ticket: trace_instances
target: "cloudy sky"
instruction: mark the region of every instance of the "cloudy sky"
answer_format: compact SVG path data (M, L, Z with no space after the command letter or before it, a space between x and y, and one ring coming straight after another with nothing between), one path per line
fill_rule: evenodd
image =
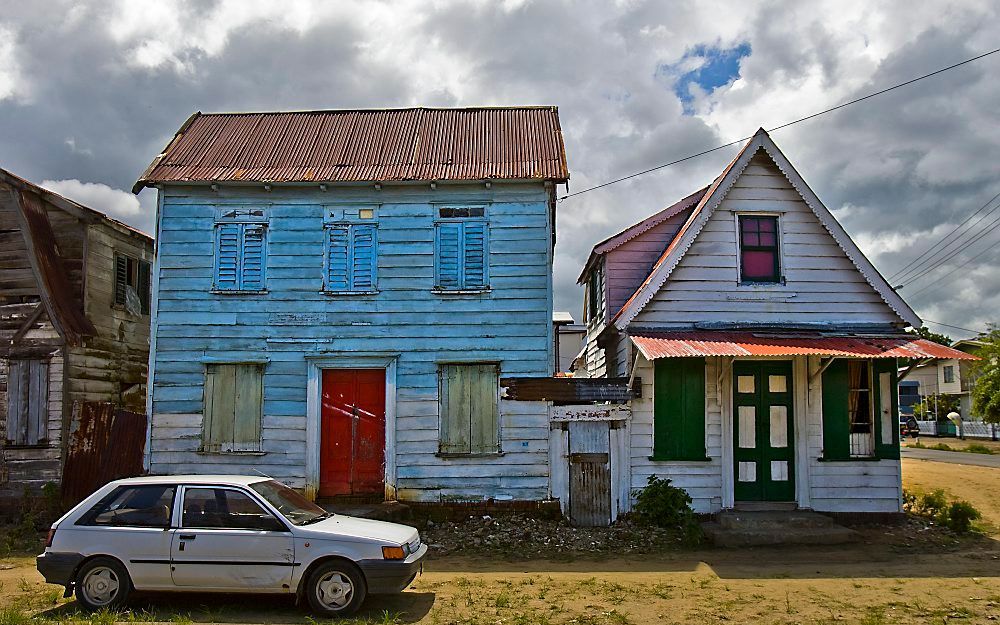
M0 166L150 232L155 192L132 196L127 189L191 112L365 107L554 104L560 107L574 191L748 135L990 50L1000 44L1000 5L990 0L879 2L836 0L825 2L689 2L421 1L394 3L281 1L31 2L0 0ZM1000 191L1000 58L998 54L883 96L772 134L778 144L886 276L896 274ZM557 306L579 316L581 303L575 280L592 244L708 183L734 153L730 149L560 203L555 271ZM971 244L960 238L952 248L962 253L926 264L933 270L901 291L923 318L976 330L1000 318L1000 227ZM1000 214L999 210L971 223L979 233ZM957 338L968 332L930 325Z

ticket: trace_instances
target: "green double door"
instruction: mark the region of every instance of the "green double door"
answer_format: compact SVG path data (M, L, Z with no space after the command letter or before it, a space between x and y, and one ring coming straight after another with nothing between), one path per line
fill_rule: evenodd
M788 361L738 361L733 364L734 476L736 501L794 501L794 456L792 363Z

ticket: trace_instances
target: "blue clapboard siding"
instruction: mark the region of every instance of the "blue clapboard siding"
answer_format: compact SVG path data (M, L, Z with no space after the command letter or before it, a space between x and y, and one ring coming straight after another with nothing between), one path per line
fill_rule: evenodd
M440 362L478 360L500 362L501 375L551 375L551 248L548 197L541 184L493 184L489 191L481 185L398 186L377 191L356 187L255 189L222 187L217 193L201 187L169 186L164 190L159 242L160 270L152 420L151 465L152 472L265 472L298 487L305 483L308 354L400 353L397 367L396 484L400 498L426 500L510 495L518 499L540 499L548 496L548 423L545 403L500 401L502 457L438 459L438 366ZM265 359L262 457L198 453L202 422L204 360ZM217 209L229 206L263 208L267 218L266 265L262 267L265 295L231 295L211 293L215 269L214 238ZM485 279L491 291L473 294L441 294L432 292L440 276L435 260L437 206L487 205L488 229L472 226L457 266L467 268L453 288L479 288ZM324 225L324 210L351 204L377 207L375 232L360 242L377 252L369 279L364 256L357 256L358 239L345 232L338 245L354 246L353 263L349 251L339 252L332 264L325 259L335 225ZM370 280L378 293L331 295L322 290L371 290ZM477 264L476 253L487 248L488 265Z

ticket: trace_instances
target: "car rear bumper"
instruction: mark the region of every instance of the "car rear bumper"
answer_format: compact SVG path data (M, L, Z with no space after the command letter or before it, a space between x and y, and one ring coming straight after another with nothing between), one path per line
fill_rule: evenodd
M409 585L422 570L423 561L428 549L425 543L413 554L403 561L380 560L362 560L356 563L365 575L369 594L385 594L402 592Z
M83 554L60 552L45 552L36 557L36 567L47 583L56 584L66 586L72 583L75 571L84 558Z

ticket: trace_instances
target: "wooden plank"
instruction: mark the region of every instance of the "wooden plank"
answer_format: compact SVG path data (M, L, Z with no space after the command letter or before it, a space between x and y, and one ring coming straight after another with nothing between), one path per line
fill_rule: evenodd
M490 453L498 451L499 424L498 419L498 371L496 365L484 364L467 367L469 373L471 430L471 450L476 453Z
M236 365L235 370L235 384L233 449L237 451L255 451L260 449L261 439L261 418L263 398L263 378L259 365Z

